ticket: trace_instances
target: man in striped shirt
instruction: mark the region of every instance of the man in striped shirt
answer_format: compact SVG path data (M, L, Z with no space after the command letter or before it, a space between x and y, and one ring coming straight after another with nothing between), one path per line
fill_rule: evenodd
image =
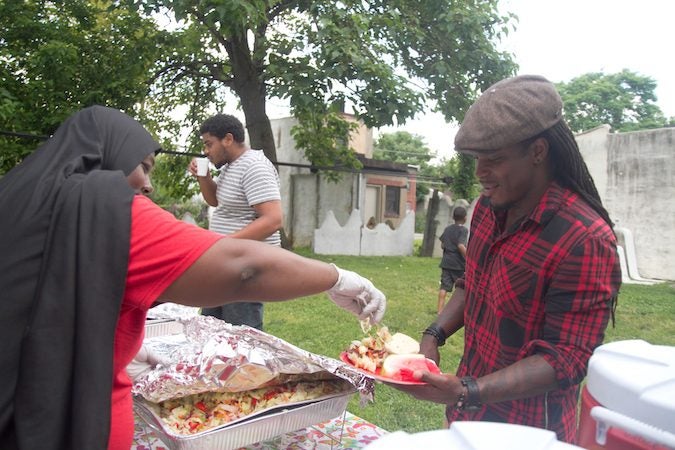
M218 114L206 120L199 129L204 146L204 154L215 167L221 171L214 180L208 170L206 176L197 176L196 159L190 163L189 170L197 178L202 195L208 205L215 207L209 225L210 230L236 238L259 240L275 246L280 246L280 229L282 225L282 215L279 176L274 166L261 150L250 149L245 142L245 132L242 124L236 117L225 114ZM263 304L258 302L232 303L214 308L204 308L203 314L216 317L236 325L247 325L263 330Z

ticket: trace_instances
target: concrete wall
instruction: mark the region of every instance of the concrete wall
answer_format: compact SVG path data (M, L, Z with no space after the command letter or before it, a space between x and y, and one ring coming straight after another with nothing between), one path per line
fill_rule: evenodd
M295 164L308 164L303 154L295 149L294 141L290 133L291 128L297 121L292 118L284 118L282 119L271 120L271 124L276 145L277 159L284 162ZM293 196L291 183L289 181L293 175L305 172L298 168L283 166L279 166L278 170L280 178L280 189L282 204L282 211L284 212L283 225L285 230L291 230L292 219L288 213L291 209L292 200Z
M409 256L413 255L414 229L414 213L408 213L397 229L393 230L382 222L372 229L365 227L359 211L354 210L343 227L337 220L332 211L328 211L327 216L321 227L315 230L313 242L313 251L318 254L376 256Z
M357 192L359 175L347 175L337 183L324 181L320 175L308 173L302 174L292 174L284 182L290 186L289 192L290 198L289 207L284 209L284 226L293 245L299 247L311 246L314 234L314 230L320 226L330 212L341 223L345 223L354 209L359 211L359 204Z
M452 214L455 207L458 206L462 206L467 209L467 219L464 225L470 230L470 220L473 209L467 201L463 199L461 199L454 201L448 196L443 196L439 203L439 210L436 219L438 223L436 230L434 242L433 257L442 257L443 251L441 246L440 237L447 226L448 226L454 223Z
M605 200L604 194L607 190L608 174L608 162L607 151L608 139L611 129L609 125L603 125L594 129L576 136L577 143L594 180L596 186L604 204Z
M367 158L372 158L374 147L373 130L361 122L358 122L358 128L355 133L351 133L349 142L350 146L355 152L363 155ZM353 121L357 121L354 115L345 115Z
M341 227L331 210L321 226L314 231L313 242L313 251L318 254L360 255L360 233L363 223L357 210L354 210L348 221Z
M324 221L328 209L332 209L337 219L343 222L347 220L353 208L359 209L358 179L360 175L346 175L339 183L327 182L318 174L311 173L305 168L285 166L278 166L280 178L283 217L283 225L293 246L311 246L314 231ZM294 140L291 134L291 128L298 122L293 117L271 120L272 129L277 149L277 159L286 163L308 165L309 163L302 152L296 150Z
M616 226L626 228L632 232L639 273L642 277L666 280L675 280L675 128L668 128L627 133L609 133L608 127L600 127L576 136L581 152L595 181L604 204Z
M329 217L337 223L336 227L346 224L353 214L359 214L359 229L365 221L363 216L366 188L366 176L359 173L344 173L340 181L336 182L328 180L319 173L312 173L305 167L278 166L280 176L283 218L283 225L291 244L296 247L312 246L316 231ZM302 152L296 150L294 140L291 134L291 128L298 122L292 118L284 118L270 121L277 148L277 159L285 163L310 165ZM372 156L372 131L362 126L357 137L352 137L353 143L359 153L363 153L367 156ZM401 245L407 245L407 240L391 242L390 246L379 244L372 247L383 254L407 254L407 248L401 251ZM410 254L412 254L412 245L414 233L414 216L411 227L403 226L405 219L398 219L395 225L410 234ZM339 250L341 241L340 235L337 231L333 238ZM402 192L404 206L407 189ZM357 247L361 253L360 242Z

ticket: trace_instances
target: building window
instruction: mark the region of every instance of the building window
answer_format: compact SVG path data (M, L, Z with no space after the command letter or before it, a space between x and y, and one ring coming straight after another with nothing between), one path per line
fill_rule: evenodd
M400 196L401 188L396 186L386 186L385 197L385 217L399 217L400 205Z

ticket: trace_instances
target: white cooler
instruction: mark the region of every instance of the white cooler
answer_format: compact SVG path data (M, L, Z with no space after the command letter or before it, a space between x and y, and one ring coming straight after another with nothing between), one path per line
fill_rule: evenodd
M641 340L627 340L605 344L597 348L590 359L586 385L582 391L578 445L588 449L634 450L657 449L675 449L675 347L653 345Z
M583 450L579 447L558 441L555 433L549 430L519 425L500 423L472 421L456 421L447 429L411 434L401 431L387 434L367 446L364 450L409 450L413 449L436 450L578 450Z

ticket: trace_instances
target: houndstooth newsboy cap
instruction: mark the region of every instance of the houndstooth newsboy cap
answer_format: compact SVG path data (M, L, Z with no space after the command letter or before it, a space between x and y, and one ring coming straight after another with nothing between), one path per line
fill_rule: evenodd
M562 119L562 100L554 85L545 78L537 75L521 75L500 81L489 87L469 109L455 137L455 149L459 151L464 150L475 150L486 151L500 149L520 142L535 136L551 127Z

